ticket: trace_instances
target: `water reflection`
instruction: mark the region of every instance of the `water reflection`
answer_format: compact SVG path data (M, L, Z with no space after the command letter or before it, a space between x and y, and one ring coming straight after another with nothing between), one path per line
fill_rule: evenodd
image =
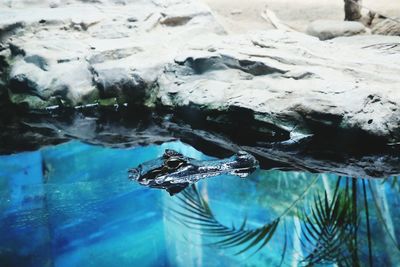
M299 266L307 265L340 266L395 266L400 262L399 233L397 227L400 216L400 183L396 177L378 180L353 179L334 175L259 170L244 180L235 176L224 175L202 181L195 186L173 197L161 190L145 188L127 179L127 169L160 156L166 148L177 150L186 156L201 160L209 158L191 147L179 142L129 149L112 149L92 146L78 142L71 142L65 144L46 148L39 151L0 157L0 261L2 266L140 266Z
M202 184L199 188L193 187L174 199L174 204L168 208L168 213L172 221L179 223L188 229L189 237L195 233L201 237L203 246L209 246L213 252L218 249L230 257L239 258L242 262L271 266L299 265L304 266L397 266L399 258L399 233L395 226L399 219L399 185L397 177L392 177L382 180L354 179L332 175L299 173L284 173L277 171L260 171L257 175L250 178L253 185L247 183L251 188L247 188L230 179L230 186L235 189L229 191L229 197L220 182L212 181ZM246 192L254 192L246 196Z

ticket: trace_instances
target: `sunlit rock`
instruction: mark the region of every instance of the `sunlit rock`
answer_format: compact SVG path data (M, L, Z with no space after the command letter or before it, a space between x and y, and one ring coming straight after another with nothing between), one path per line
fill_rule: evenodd
M375 24L372 28L372 33L374 34L387 35L400 36L400 17L394 19L388 18L383 20Z
M359 131L394 141L400 137L399 125L400 81L398 74L400 70L397 63L400 58L398 53L389 53L370 41L369 46L361 47L363 37L345 38L337 42L327 43L302 34L277 31L270 31L249 35L197 40L177 57L174 64L169 64L158 81L159 87L157 94L159 103L172 109L178 107L197 107L203 110L227 110L236 107L252 110L256 119L286 128L313 134L320 134L335 131ZM394 37L387 42L399 42L398 38ZM375 37L375 44L380 40Z
M346 21L324 20L316 20L309 25L307 29L307 33L313 36L317 37L321 40L325 40L334 38L342 36L349 36L361 34L364 34L368 32L364 25L362 23L353 21Z
M397 143L399 139L399 66L399 37L367 36L337 37L366 31L364 26L348 22L338 22L329 36L338 38L323 42L314 37L294 32L268 31L238 36L228 36L212 15L208 7L194 0L148 1L60 1L52 8L44 1L9 1L0 5L2 15L0 19L2 88L3 92L9 91L12 102L34 108L42 108L55 105L73 106L97 103L103 99L115 98L119 101L164 108L174 111L180 108L195 108L201 112L225 112L236 118L245 111L247 115L241 119L261 132L265 132L258 122L275 128L270 140L279 141L286 140L289 133L318 134L323 136L333 132L360 133L381 138L391 143ZM224 121L217 116L210 120L220 123Z
M5 86L11 88L13 103L23 103L32 108L41 108L59 103L74 106L96 102L98 97L118 96L130 102L143 102L144 89L151 88L167 62L171 62L182 46L191 38L201 33L208 32L223 34L224 30L215 20L208 7L195 0L163 1L122 1L118 0L100 1L51 1L11 1L0 3L0 33L1 53L7 67L3 72Z

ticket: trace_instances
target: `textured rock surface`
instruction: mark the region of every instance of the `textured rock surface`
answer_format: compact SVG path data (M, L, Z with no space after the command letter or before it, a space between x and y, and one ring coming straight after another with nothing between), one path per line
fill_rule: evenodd
M60 104L74 106L96 102L100 99L116 98L120 102L143 103L171 108L196 106L209 111L227 111L238 107L252 111L255 120L277 126L285 130L295 129L306 134L313 134L324 129L358 130L396 142L399 138L400 69L397 63L400 56L394 45L400 40L395 36L384 40L385 46L380 45L383 39L369 37L354 37L326 43L303 34L277 31L269 31L240 36L226 36L207 8L193 0L165 1L104 1L94 4L86 4L81 1L61 1L51 8L48 1L36 1L37 5L19 9L25 1L13 1L3 5L0 21L2 32L2 57L9 67L6 72L5 88L9 89L12 103L25 103L33 109Z
M365 47L361 37L343 39L336 42L326 43L302 34L270 31L247 36L214 39L210 42L197 40L194 45L175 59L175 63L168 66L159 80L158 100L162 105L171 107L196 106L204 110L225 110L236 107L252 110L256 120L267 122L288 129L314 134L324 129L348 131L357 130L394 141L398 141L400 137L400 75L400 69L397 63L400 58L400 53L382 50L371 42ZM390 43L397 43L400 38L384 39Z
M400 17L396 18L394 19L396 20L390 19L385 19L379 22L372 27L372 33L374 34L387 35L400 36Z
M367 30L363 24L359 22L353 21L346 21L324 20L316 20L310 24L307 28L307 33L313 36L317 37L321 40L326 40L338 37L345 36L350 36L367 33Z
M39 108L60 103L73 106L92 102L100 97L119 97L123 101L143 102L147 86L151 86L166 63L171 61L185 41L201 33L213 32L219 34L224 32L212 16L208 7L191 0L145 1L48 1L7 1L0 4L0 29L1 47L0 56L10 67L7 71L6 81L12 94L11 98L13 102L26 104L32 108Z

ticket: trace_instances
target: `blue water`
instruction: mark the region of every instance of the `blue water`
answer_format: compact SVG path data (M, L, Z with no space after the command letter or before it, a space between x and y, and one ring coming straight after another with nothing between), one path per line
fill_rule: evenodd
M233 176L221 176L201 181L197 185L197 190L220 224L232 229L238 229L246 217L246 229L256 229L280 218L275 231L264 247L254 254L261 243L238 255L234 254L250 244L252 240L227 248L209 244L221 240L224 236L210 236L208 229L202 229L198 214L187 214L183 194L172 197L163 190L147 188L128 180L127 170L141 163L161 156L166 148L174 149L189 157L200 159L210 158L186 144L177 142L127 149L114 149L94 146L74 141L36 151L0 157L0 266L55 266L59 267L76 266L241 266L303 266L307 264L308 256L315 248L306 227L306 215L311 216L317 195L332 200L337 186L342 190L353 183L353 179L339 177L332 174L317 174L259 170L248 178L243 179ZM400 222L400 183L395 176L386 179L372 180L354 179L353 190L357 208L357 236L355 249L356 261L362 266L400 266L400 232L397 226ZM335 260L319 259L316 266L339 266Z

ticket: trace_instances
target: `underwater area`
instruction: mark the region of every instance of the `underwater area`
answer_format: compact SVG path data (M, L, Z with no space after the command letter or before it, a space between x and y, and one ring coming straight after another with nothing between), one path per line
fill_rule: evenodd
M203 180L171 197L166 191L142 186L128 179L127 170L162 155L166 149L173 149L191 158L206 160L211 158L187 144L177 141L126 148L110 148L74 140L32 151L0 156L0 266L245 266L396 266L400 260L400 231L397 226L400 222L400 183L397 177L388 177L384 179L356 179L330 174L258 169L245 179L230 175L223 175Z

